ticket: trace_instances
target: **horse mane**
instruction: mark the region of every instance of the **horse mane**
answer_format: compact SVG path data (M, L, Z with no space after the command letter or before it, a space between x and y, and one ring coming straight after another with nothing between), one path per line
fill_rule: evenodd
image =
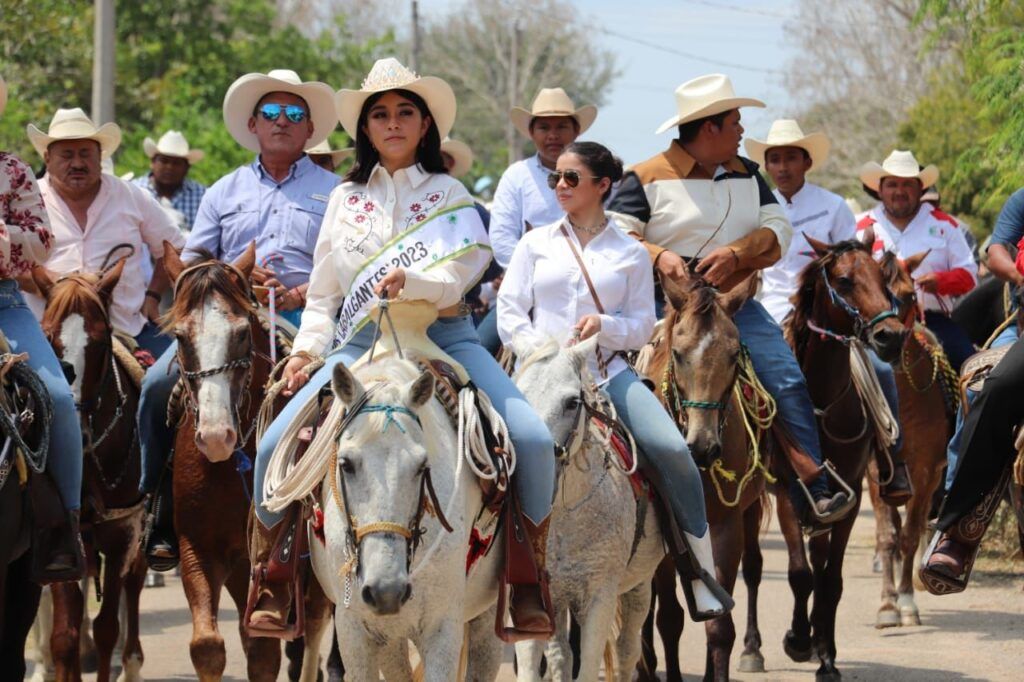
M163 329L169 332L175 321L183 318L193 311L202 308L204 302L214 293L219 293L229 301L236 308L251 312L254 307L245 282L240 283L236 281L233 270L225 267L201 267L182 273L176 284L174 299L168 311L163 317ZM204 263L222 263L213 254L205 250L198 250L197 257L186 264L186 269Z
M854 239L830 245L828 251L807 264L800 273L797 291L790 299L794 306L793 310L784 329L786 338L798 359L803 357L807 345L812 335L807 323L813 319L813 310L815 295L820 273L832 265L840 255L854 251L862 251L870 256L872 247Z
M549 337L542 343L534 348L530 354L521 360L516 370L516 374L520 374L532 365L552 358L559 352L560 348L559 344L553 337Z
M61 277L53 286L46 304L41 324L49 340L53 340L52 335L66 317L73 313L85 314L93 306L106 316L106 306L95 289L100 279L98 275L89 273L77 273Z

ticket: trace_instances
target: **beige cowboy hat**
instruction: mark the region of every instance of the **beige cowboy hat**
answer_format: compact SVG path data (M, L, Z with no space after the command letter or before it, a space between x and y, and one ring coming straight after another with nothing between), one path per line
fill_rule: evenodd
M779 147L796 147L805 150L810 156L812 163L811 168L821 167L827 157L830 146L830 142L825 134L818 132L805 135L795 120L789 119L780 119L773 122L765 140L749 139L745 140L745 145L749 158L764 168L765 162L765 155L768 149Z
M454 160L454 164L448 174L455 178L463 176L471 168L474 158L473 152L467 144L461 141L446 137L441 144L441 152L447 154Z
M310 155L330 155L335 166L338 165L345 159L353 155L355 148L347 148L336 150L331 149L327 141L325 140L318 144L306 149L305 152Z
M656 134L660 134L672 127L741 107L747 106L766 107L764 103L758 99L737 97L728 76L720 74L710 74L693 79L682 84L675 91L677 114L669 119L656 130Z
M303 82L295 71L284 69L276 69L267 74L257 73L245 74L232 83L225 96L223 106L224 121L230 133L239 144L253 152L260 152L257 136L248 130L248 123L259 100L269 92L287 92L302 98L308 104L310 119L313 124L313 133L306 144L313 146L325 140L336 126L332 103L333 89L325 83L314 81Z
M58 109L51 120L48 130L46 134L32 124L28 124L26 130L30 141L40 156L45 156L45 152L52 143L63 140L92 139L99 143L102 157L110 157L121 143L121 130L116 123L107 123L98 128L80 107L71 109Z
M911 151L895 150L880 164L871 161L862 166L860 178L863 183L875 192L879 191L880 182L882 178L890 176L909 178L918 178L921 182L923 188L928 188L935 184L939 178L939 170L934 164L922 168Z
M143 142L143 148L146 155L151 159L157 154L165 156L183 158L187 160L190 165L199 162L206 154L200 149L191 149L187 140L181 132L169 129L156 143L150 137L146 137Z
M455 95L448 83L440 78L430 76L420 77L393 57L377 60L359 90L341 89L334 96L335 109L341 124L352 140L356 139L358 132L358 121L363 106L367 99L377 93L400 89L414 92L424 100L442 139L448 135L454 123L457 108Z
M5 108L7 100L7 87L5 82L2 76L0 76L0 114L2 114Z
M562 88L545 88L540 90L529 111L520 107L513 107L510 111L510 116L513 124L525 137L531 137L529 128L531 120L538 117L553 117L562 116L575 118L579 126L580 135L592 125L597 115L597 108L593 105L588 104L577 109L572 101Z

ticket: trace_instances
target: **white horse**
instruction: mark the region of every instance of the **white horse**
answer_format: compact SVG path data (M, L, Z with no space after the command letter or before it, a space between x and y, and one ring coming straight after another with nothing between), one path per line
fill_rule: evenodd
M552 681L572 680L572 661L568 643L568 611L581 626L580 680L597 680L604 647L612 636L617 607L622 621L616 644L616 670L606 670L606 679L631 680L641 653L641 629L650 607L652 578L666 551L652 506L641 520L630 482L617 466L619 454L593 429L587 409L581 409L581 400L594 406L598 394L586 366L597 340L593 337L571 348L561 348L553 341L519 356L525 358L515 376L517 385L547 425L556 443L563 443L559 464L559 486L555 501L548 542L548 569L557 630L546 651ZM516 643L519 681L540 681L539 667L543 644L535 640ZM638 522L644 525L635 554L631 555Z

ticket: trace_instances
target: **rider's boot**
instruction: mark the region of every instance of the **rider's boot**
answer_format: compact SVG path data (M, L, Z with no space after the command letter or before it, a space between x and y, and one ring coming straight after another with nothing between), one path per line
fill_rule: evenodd
M273 637L287 639L291 637L291 629L288 621L291 607L291 583L287 580L273 580L276 576L270 572L271 559L285 532L293 532L294 525L290 514L287 519L268 530L259 520L253 519L250 534L250 561L253 567L250 588L247 629L251 637Z
M155 571L164 572L175 568L179 562L179 550L173 515L173 482L169 467L161 478L159 486L152 501L149 518L149 530L146 538L145 553L148 566Z
M65 512L64 522L53 527L44 529L39 533L37 550L44 562L39 578L44 583L79 580L84 574L85 565L84 550L80 534L79 510Z
M734 607L734 601L727 591L717 582L710 535L710 528L706 528L702 536L698 537L683 531L680 537L687 553L681 554L677 552L673 554L677 569L680 575L688 610L693 621L698 622L705 621L728 613Z
M887 504L893 507L898 507L907 503L913 494L913 490L905 461L899 455L893 454L891 473L888 461L883 457L876 457L880 481L889 481L879 486L880 498Z
M540 636L550 636L554 631L554 627L546 566L547 542L550 519L550 515L536 525L523 514L522 519L524 527L531 543L539 577L539 583L531 585L520 584L512 586L510 598L510 614L516 629L522 633L528 633Z

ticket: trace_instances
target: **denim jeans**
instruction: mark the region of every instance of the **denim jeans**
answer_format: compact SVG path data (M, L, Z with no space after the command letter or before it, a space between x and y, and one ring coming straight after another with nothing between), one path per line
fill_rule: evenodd
M632 434L642 457L641 464L665 503L669 505L680 528L697 537L702 537L707 527L702 483L699 471L690 453L685 439L654 393L641 381L630 368L615 375L604 387L612 401L620 418Z
M426 332L432 341L463 366L476 386L484 391L506 423L517 454L517 467L514 478L524 514L537 523L549 515L554 495L555 477L554 443L547 427L495 360L482 346L469 316L438 319ZM334 366L341 362L350 366L367 351L372 341L374 325L368 324L347 344L328 355L325 363L290 400L268 429L258 446L254 475L254 501L257 517L268 528L278 524L284 515L271 513L263 507L263 485L269 460L282 434L303 404L330 382Z
M481 320L477 326L477 331L481 344L487 352L495 355L501 347L502 343L497 330L497 305L493 305Z
M16 281L3 279L0 283L0 327L14 353L28 352L28 365L39 375L53 402L53 413L47 467L57 486L66 510L74 510L80 508L83 456L81 428L73 394L55 354L35 317L25 303Z
M899 411L898 390L892 365L883 361L874 351L869 349L868 353L885 399L897 423L899 423ZM894 456L902 452L903 438L902 428L900 428L899 433L891 451Z
M174 340L146 372L143 381L137 417L142 462L141 469L140 490L144 493L155 492L161 474L173 445L175 429L167 425L167 410L169 398L180 375L178 367L174 361L178 344Z
M962 363L975 352L974 346L966 332L948 316L940 312L930 310L925 312L925 324L938 338L954 370L959 373Z
M958 466L962 441L962 434L964 423L964 410L962 404L957 412L955 430L947 448L947 467L945 483L945 489L947 493L952 486ZM1018 340L1018 334L1016 326L1011 324L994 339L990 347L997 348L1013 344ZM966 390L967 403L972 405L978 394L970 390Z
M140 333L134 337L140 349L145 350L152 354L154 358L160 357L173 342L173 338L161 332L159 326L148 320Z

